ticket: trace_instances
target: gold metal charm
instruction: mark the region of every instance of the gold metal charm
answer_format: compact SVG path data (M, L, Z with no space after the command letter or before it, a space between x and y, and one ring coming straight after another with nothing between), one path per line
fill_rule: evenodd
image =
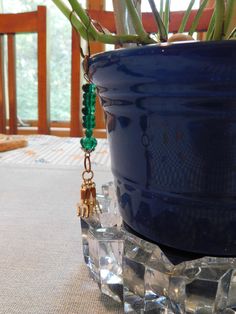
M83 182L81 186L81 197L80 202L77 207L77 212L78 216L87 218L98 212L102 212L100 208L99 203L96 198L96 186L93 180L93 176L94 176L93 172L91 169L90 153L86 152L85 154L84 165L85 170L83 171L82 176Z

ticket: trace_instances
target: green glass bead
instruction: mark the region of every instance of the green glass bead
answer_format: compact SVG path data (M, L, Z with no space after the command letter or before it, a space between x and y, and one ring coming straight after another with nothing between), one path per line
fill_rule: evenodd
M86 106L93 106L94 107L96 102L95 99L87 99L83 101L86 103Z
M90 115L94 115L95 113L95 108L89 108L85 107L83 108L82 109L82 114L85 116Z
M88 113L88 109L85 107L82 108L82 113L83 115L87 115Z
M95 99L97 95L96 94L94 91L93 93L89 93L87 94L88 98L92 98Z
M82 88L84 92L83 97L82 119L83 123L82 124L85 129L85 137L81 139L80 143L85 151L90 151L94 150L97 144L97 139L92 136L93 134L93 130L95 126L95 115L96 93L96 86L97 85L88 83L83 85Z
M96 100L96 95L95 97L91 97L89 100L91 106L95 106Z
M88 138L92 137L93 133L93 130L91 129L86 129L85 134L87 138Z
M87 116L83 116L82 119L84 123L94 123L95 122L95 118L94 115L85 115Z
M95 95L96 91L96 85L94 84L90 84L90 88L89 88L91 93L94 93Z
M91 84L85 84L81 86L83 87L82 88L83 92L85 92L85 93L89 91L89 85Z
M88 129L92 129L95 128L95 122L83 122L82 124L84 128Z
M83 117L83 121L88 122L94 122L95 120L95 116L93 115L87 115Z
M91 107L87 109L89 110L88 111L90 115L94 115L95 113L95 107Z
M97 142L96 138L92 137L88 138L84 137L86 138L82 138L80 141L81 145L84 150L89 151L94 150L97 144Z
M93 105L87 104L83 102L83 108L85 108L89 110L95 110L95 106Z
M94 95L89 95L85 98L84 99L85 102L89 102L92 106L92 104L95 104L96 100L96 95L92 94Z
M89 86L92 84L86 83L88 84L84 84L82 87L82 90L86 93L88 93L89 92L91 87Z
M96 97L96 93L92 93L88 92L90 93L85 93L83 94L83 98L92 98L90 97L95 98Z
M88 106L95 106L95 98L91 99L89 98L84 98L83 101L83 105L87 107Z
M91 92L95 92L96 90L96 85L91 83L86 83L88 84L84 84L82 87L82 90L86 93Z

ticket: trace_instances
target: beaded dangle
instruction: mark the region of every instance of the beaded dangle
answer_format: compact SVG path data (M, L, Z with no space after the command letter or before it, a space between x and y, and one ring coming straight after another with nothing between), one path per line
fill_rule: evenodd
M82 116L83 122L82 124L85 130L85 136L81 139L80 143L82 148L85 153L84 160L84 170L82 176L83 181L81 187L81 197L80 202L77 207L78 216L87 218L95 213L100 211L100 207L98 202L96 198L96 186L93 180L94 174L91 168L91 163L90 156L91 152L95 150L97 144L97 140L93 135L93 130L95 127L95 114L96 92L96 85L89 82L82 86L83 94L83 106L82 110L83 118Z
M79 204L77 206L77 212L78 216L87 218L93 214L100 211L100 207L98 202L96 198L96 186L93 180L94 174L91 168L91 163L90 156L91 152L95 150L97 144L97 140L93 135L93 130L95 127L95 115L96 93L96 85L91 82L88 76L88 68L90 53L90 49L88 32L89 26L90 28L91 19L89 19L89 24L87 27L87 31L88 55L85 55L80 45L80 37L78 36L79 47L80 49L80 53L83 59L84 77L86 79L87 83L82 86L83 94L83 99L82 118L83 122L82 124L85 131L85 135L80 141L82 149L85 153L84 158L84 170L82 174L81 196ZM72 22L72 18L75 10L72 10L69 18L72 26L78 35L77 29L74 26Z

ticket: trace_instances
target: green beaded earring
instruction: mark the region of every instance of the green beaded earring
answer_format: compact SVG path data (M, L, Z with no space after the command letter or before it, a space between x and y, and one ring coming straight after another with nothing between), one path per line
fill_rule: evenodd
M88 31L90 24L86 27L87 31L88 55L85 56L79 42L80 51L82 58L84 58L83 62L84 74L84 78L86 79L87 83L82 86L83 94L82 125L85 130L85 135L80 141L82 149L85 153L84 160L84 170L82 173L82 177L83 181L81 187L81 195L80 202L77 206L77 212L78 216L84 217L88 217L95 213L100 211L100 207L98 202L96 198L96 186L93 180L94 174L91 168L91 164L90 155L92 151L94 151L97 145L97 141L93 134L93 130L95 127L96 87L96 85L91 82L88 76L88 68L90 53L90 49ZM73 9L70 14L70 19L72 27L74 28L77 34L79 33L74 26L71 20L74 13ZM78 40L80 43L80 38L78 35ZM89 19L89 23L91 23L91 19Z
M82 148L85 153L84 162L84 170L82 176L83 182L81 186L81 199L79 204L77 208L78 216L88 217L95 213L100 211L100 207L98 202L96 198L96 186L93 180L94 174L91 168L91 164L90 155L92 151L94 151L97 145L97 141L93 134L93 130L95 127L95 116L96 94L96 85L90 82L87 75L88 70L86 67L85 72L85 77L88 82L82 86L83 94L83 99L82 118L83 122L82 124L85 130L85 135L80 141ZM87 64L88 55L87 57L86 55L84 64Z
M82 85L82 89L84 93L83 96L83 106L82 110L83 118L82 116L83 122L83 124L82 124L85 129L85 137L82 138L80 142L82 147L85 151L93 151L97 145L97 141L95 137L93 137L93 130L95 127L95 114L96 92L96 88L95 84L89 83Z

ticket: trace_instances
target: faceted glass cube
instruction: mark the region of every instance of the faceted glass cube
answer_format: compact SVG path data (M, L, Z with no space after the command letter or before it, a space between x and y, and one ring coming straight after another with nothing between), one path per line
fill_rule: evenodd
M223 313L234 308L235 306L235 294L231 292L235 288L233 280L236 268L236 259L232 258L205 257L200 259L187 262L177 265L174 271L178 276L182 276L185 281L185 303L186 313Z
M127 230L122 226L112 182L102 186L102 193L98 197L103 212L88 218L82 218L81 222L84 258L92 277L98 284L102 292L119 302L124 302L124 313L175 314L236 314L236 258L205 257L186 261L180 251L179 256L184 261L172 263L160 247L141 238Z
M88 234L90 230L96 230L101 227L101 223L98 217L96 215L89 218L82 218L80 219L82 235L82 244L84 259L87 266L89 266L89 247L88 238Z
M175 314L210 313L236 313L236 258L229 258L207 257L188 261L173 265L158 246L140 239L136 236L126 232L125 240L123 264L124 300L125 313L171 313Z
M84 258L86 264L88 265L89 261L89 253L88 232L91 230L96 230L102 227L111 227L115 226L120 227L122 222L121 217L119 213L116 199L114 190L114 186L112 182L110 182L101 186L101 194L97 194L97 199L100 205L101 211L88 218L81 218L82 241Z
M115 300L119 302L123 301L123 286L122 267L123 245L123 232L117 228L113 227L104 228L102 227L95 230L91 228L87 234L88 250L88 263L87 263L91 276L98 284L102 292L103 293L111 297Z
M97 200L99 201L101 209L101 213L97 213L88 218L81 218L82 239L83 245L83 252L85 261L89 269L91 277L97 282L102 292L120 303L123 299L123 286L122 267L123 245L123 232L120 228L121 224L121 218L118 212L117 203L114 195L112 182L102 186L102 194L97 194Z
M114 184L110 182L101 186L102 193L97 195L97 199L99 202L101 210L101 213L98 213L99 219L103 227L111 227L117 225L117 226L121 226L122 222L121 216L119 212L118 205L118 204L115 193Z

